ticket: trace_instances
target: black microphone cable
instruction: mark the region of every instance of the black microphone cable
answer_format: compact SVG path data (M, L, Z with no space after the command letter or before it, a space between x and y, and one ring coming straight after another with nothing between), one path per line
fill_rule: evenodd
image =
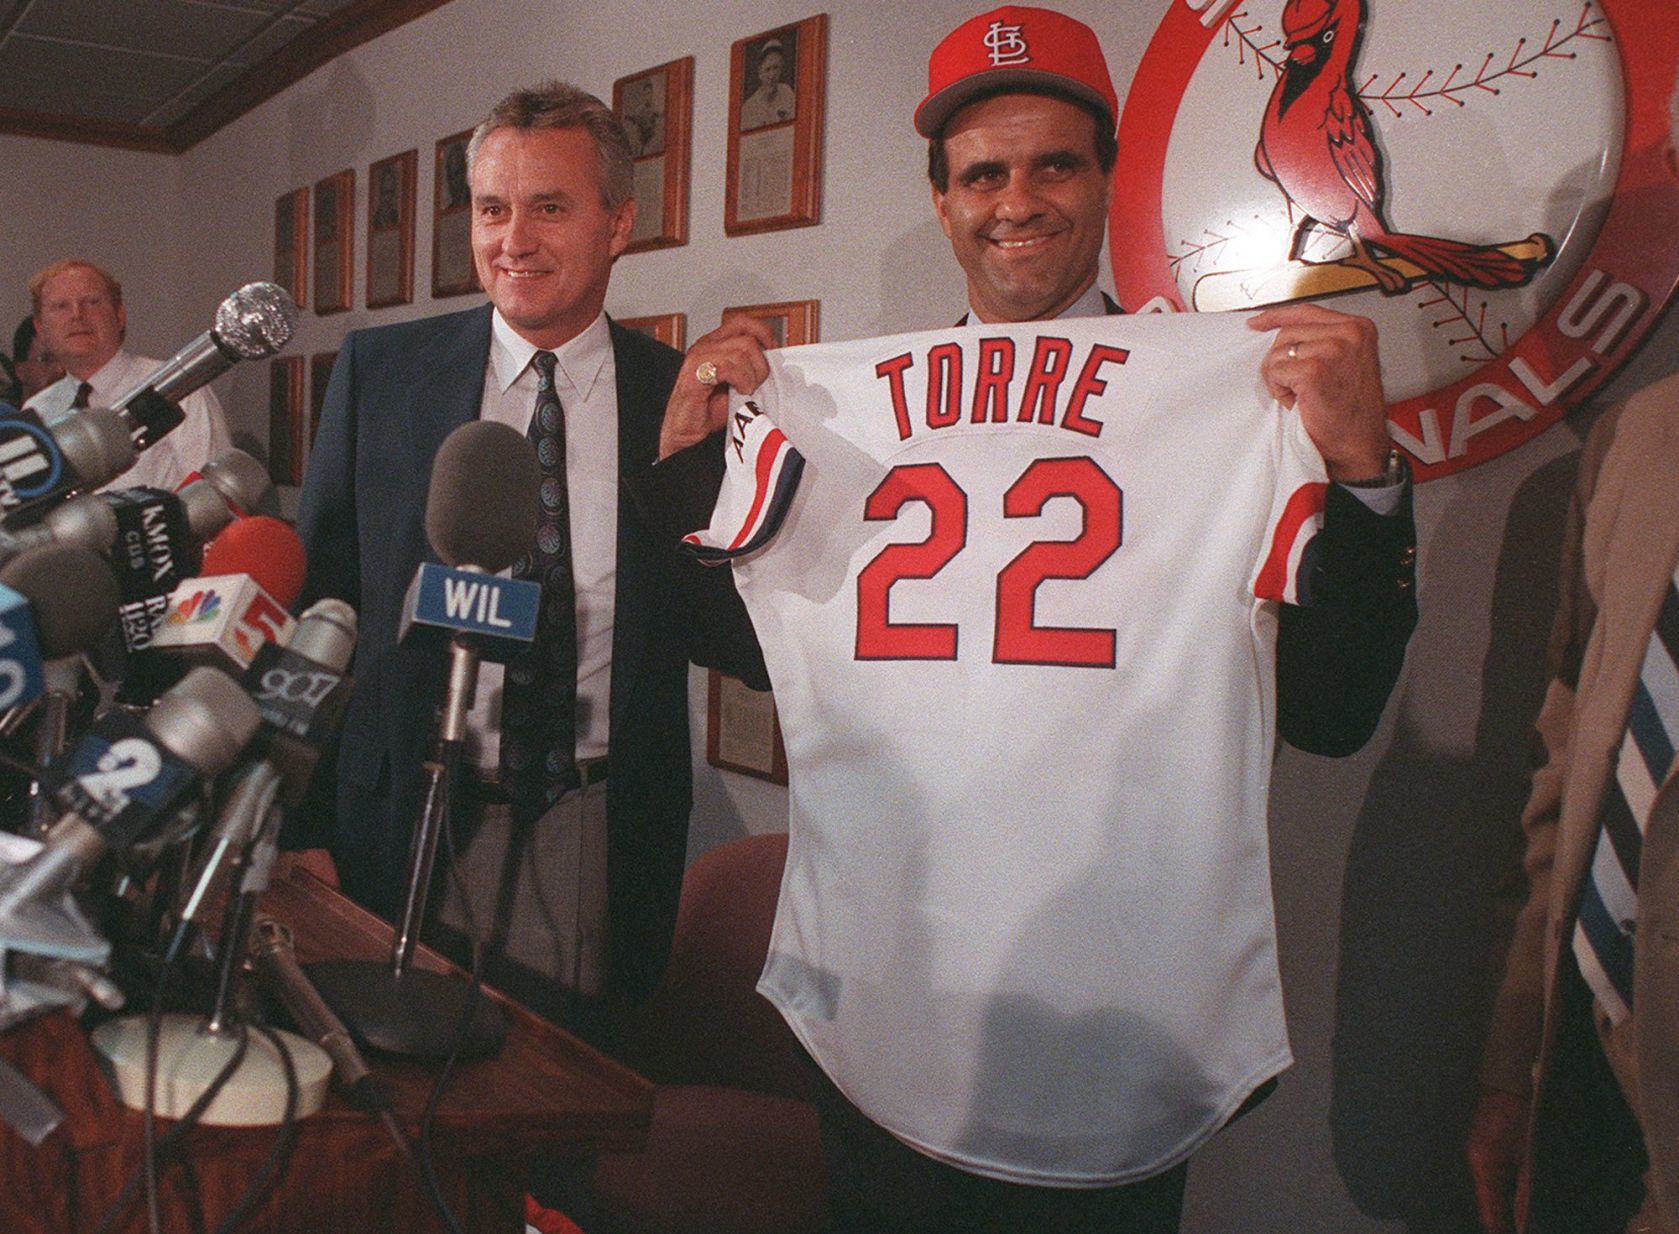
M296 1112L300 1091L296 1070L289 1049L281 1038L266 1025L256 1024L249 1026L263 1035L278 1054L285 1077L287 1089L285 1109L273 1144L241 1196L211 1234L229 1234L254 1211L278 1176L279 1171L289 1158L298 1136Z

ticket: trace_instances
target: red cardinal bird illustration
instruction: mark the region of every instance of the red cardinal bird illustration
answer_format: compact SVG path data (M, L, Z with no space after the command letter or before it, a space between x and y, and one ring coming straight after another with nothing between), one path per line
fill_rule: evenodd
M1521 262L1496 248L1442 238L1391 231L1384 219L1381 156L1373 140L1369 113L1357 96L1352 77L1362 33L1365 0L1288 0L1281 18L1287 57L1265 111L1254 161L1260 173L1278 185L1302 217L1291 244L1290 260L1297 259L1313 223L1346 236L1354 252L1339 263L1369 272L1386 295L1404 291L1408 280L1373 254L1378 250L1412 262L1428 275L1481 288L1520 286L1531 276Z

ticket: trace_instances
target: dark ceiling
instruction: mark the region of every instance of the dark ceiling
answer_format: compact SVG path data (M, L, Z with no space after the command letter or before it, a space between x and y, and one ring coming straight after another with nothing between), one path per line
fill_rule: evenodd
M448 0L0 0L0 132L176 152L186 149L335 56L442 5Z

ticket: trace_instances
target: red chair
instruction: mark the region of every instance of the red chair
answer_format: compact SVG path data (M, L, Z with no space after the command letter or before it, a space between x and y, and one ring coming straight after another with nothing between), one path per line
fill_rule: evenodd
M619 1038L618 1056L657 1084L649 1138L641 1152L601 1156L594 1177L596 1223L605 1234L816 1234L827 1225L826 1189L816 1112L810 1100L817 1077L779 1013L754 990L767 950L786 851L785 834L744 837L718 846L694 861L685 875L669 965L658 986Z

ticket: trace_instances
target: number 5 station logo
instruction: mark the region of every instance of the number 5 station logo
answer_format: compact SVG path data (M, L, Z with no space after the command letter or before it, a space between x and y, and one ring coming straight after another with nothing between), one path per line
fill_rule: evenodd
M1658 318L1679 276L1679 156L1672 155L1668 104L1679 63L1679 27L1669 7L1628 0L1415 0L1403 5L1362 0L1174 0L1137 69L1121 118L1110 240L1117 294L1129 311L1219 311L1307 301L1372 318L1379 328L1391 434L1423 480L1469 468L1530 439L1596 390L1623 364Z

